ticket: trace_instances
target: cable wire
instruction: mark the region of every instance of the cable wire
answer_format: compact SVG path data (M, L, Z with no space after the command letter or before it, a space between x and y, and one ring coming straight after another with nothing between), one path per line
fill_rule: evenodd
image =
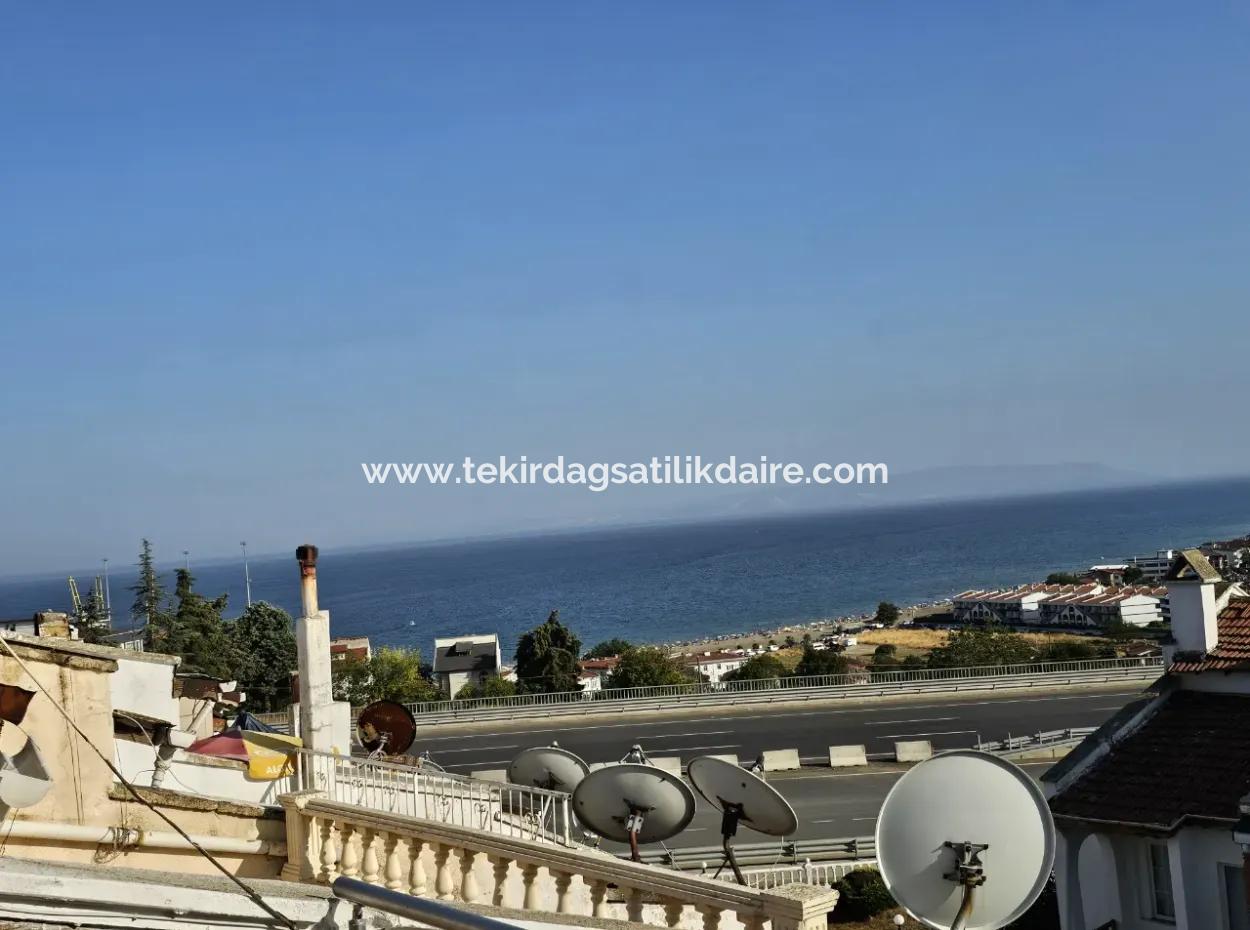
M201 846L172 819L139 794L135 787L126 779L119 769L87 736L60 703L42 684L4 638L0 637L0 644L36 686L53 704L72 729L106 765L118 780L138 802L142 804L167 824L193 848L208 861L262 910L289 930L299 930L294 922L270 905L252 888L228 870L211 854Z

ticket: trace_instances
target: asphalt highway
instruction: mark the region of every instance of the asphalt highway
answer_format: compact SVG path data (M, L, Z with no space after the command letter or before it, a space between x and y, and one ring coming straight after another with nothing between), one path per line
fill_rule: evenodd
M524 720L456 729L446 725L420 735L413 751L429 750L436 762L453 772L504 768L521 749L555 742L591 763L619 761L636 742L651 756L679 756L685 761L702 754L737 754L745 763L763 750L796 748L804 759L826 759L829 745L864 744L870 754L888 754L897 740L930 740L936 749L967 747L984 740L1071 727L1098 726L1142 691L1127 685L1093 691L1013 692L999 696L985 694L796 709L752 708L750 713L719 713L713 708L703 717L656 715L629 721L613 722L599 718ZM881 802L902 771L896 765L876 764L866 769L810 769L769 775L769 781L792 803L799 820L798 838L871 835ZM668 845L684 847L710 846L719 843L719 814L699 798L697 815L688 830ZM741 843L766 841L765 837L744 829L738 838ZM1025 770L1039 777L1051 763L1029 764Z

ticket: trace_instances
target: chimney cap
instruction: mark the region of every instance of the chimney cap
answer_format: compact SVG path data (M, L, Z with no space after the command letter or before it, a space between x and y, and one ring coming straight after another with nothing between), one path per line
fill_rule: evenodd
M316 567L319 550L315 545L309 544L305 544L297 547L296 554L297 561L304 567Z

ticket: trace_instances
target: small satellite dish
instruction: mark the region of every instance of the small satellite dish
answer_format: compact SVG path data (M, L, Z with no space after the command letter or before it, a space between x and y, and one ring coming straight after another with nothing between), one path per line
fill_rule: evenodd
M732 844L740 822L759 832L776 836L786 836L796 831L798 824L794 810L786 799L758 775L733 763L710 756L699 756L688 764L688 777L698 792L722 813L721 829L725 858L739 884L745 885L746 881L736 860Z
M12 754L0 750L0 806L15 809L27 808L37 803L47 795L51 788L52 778L34 741L29 735L22 731L26 741L20 750ZM20 730L17 724L10 724L14 728Z
M590 831L609 840L629 843L633 860L640 861L638 844L664 841L681 832L693 818L695 807L694 795L680 778L650 764L620 763L599 769L585 776L573 792L572 800L574 815Z
M589 772L587 764L577 755L553 745L548 747L534 747L521 751L508 767L508 779L511 783L571 793Z
M416 725L412 714L401 704L391 701L377 701L365 707L358 717L357 726L358 737L363 747L371 754L402 755L410 748L415 738Z
M1055 852L1055 827L1045 800L1038 786L1017 766L990 754L969 749L942 753L908 771L891 789L880 812L875 833L880 874L893 897L916 919L935 930L996 930L1019 918L1041 893L1051 873Z

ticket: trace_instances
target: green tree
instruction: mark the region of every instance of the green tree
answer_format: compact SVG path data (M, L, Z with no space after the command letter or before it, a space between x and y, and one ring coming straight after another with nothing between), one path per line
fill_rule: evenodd
M1022 636L1007 631L994 623L978 627L965 627L951 633L946 644L931 651L928 663L930 667L939 668L954 667L995 666L1031 662L1034 658L1034 650Z
M1122 579L1125 584L1139 584L1144 578L1144 571L1139 567L1135 565L1129 565L1122 574Z
M297 649L292 618L285 610L259 600L249 606L241 616L231 624L230 630L238 658L235 673L240 689L247 693L246 706L254 712L266 712L280 709L289 703L291 674L298 666Z
M77 627L79 638L84 642L92 644L102 643L109 630L103 596L97 579L82 604L82 610L77 619Z
M647 646L631 648L620 654L620 660L604 682L604 687L610 689L685 684L696 680L696 676L687 668L658 648Z
M818 651L807 645L794 671L795 675L802 676L842 675L848 672L850 667L849 662L842 654L827 649Z
M844 876L835 886L839 893L839 899L833 918L838 922L865 921L896 904L876 869L855 869Z
M138 563L139 575L138 581L129 589L136 595L131 609L132 619L150 624L161 610L165 599L165 593L155 568L153 550L150 541L144 537L141 542L141 551Z
M592 659L608 658L621 655L631 648L631 643L621 638L611 638L594 646L586 653L585 658Z
M497 675L492 675L485 679L480 685L466 684L456 693L455 699L459 700L477 698L511 697L517 693L516 684Z
M893 626L899 621L900 615L900 610L894 603L883 601L878 604L874 618L875 622L883 624L886 626Z
M336 699L350 701L353 706L361 706L379 700L387 700L402 703L424 702L438 700L440 696L434 685L423 673L420 650L401 647L383 647L373 653L369 660L350 659L339 664L333 673L333 686Z
M545 622L520 637L515 654L517 675L521 692L546 693L576 691L580 689L578 661L581 651L581 640L559 620L559 610L553 610Z
M744 664L722 676L722 681L746 681L776 679L787 677L790 673L785 664L773 655L763 654L748 659Z
M181 670L198 672L225 681L233 679L238 662L238 653L222 615L227 605L226 594L210 600L194 591L194 579L189 570L180 567L176 572L176 604L173 617L173 627L180 641L178 653L183 659Z
M1080 583L1080 578L1073 573L1067 572L1055 572L1048 575L1046 579L1046 584L1071 585Z

